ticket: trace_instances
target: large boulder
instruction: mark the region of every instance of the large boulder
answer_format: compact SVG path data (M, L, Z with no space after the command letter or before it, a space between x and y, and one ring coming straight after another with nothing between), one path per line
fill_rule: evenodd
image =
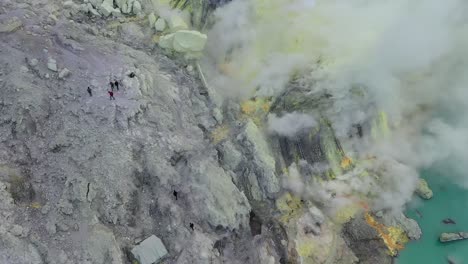
M189 30L180 30L175 33L173 41L173 49L178 52L201 52L204 48L207 41L207 36L197 31Z
M137 259L139 264L152 264L157 263L169 253L160 238L156 237L155 235L151 235L151 236L144 240L140 244L133 248L131 252L136 259Z
M159 18L155 21L154 26L157 32L158 31L164 31L166 28L166 21L162 18L161 17Z
M150 28L153 28L155 25L156 20L156 16L155 16L154 12L151 12L148 16L148 20Z
M113 0L104 0L102 4L99 7L99 12L106 17L112 14L116 10L113 7Z
M134 1L133 4L132 10L133 14L137 15L141 13L142 9L142 7L139 1Z

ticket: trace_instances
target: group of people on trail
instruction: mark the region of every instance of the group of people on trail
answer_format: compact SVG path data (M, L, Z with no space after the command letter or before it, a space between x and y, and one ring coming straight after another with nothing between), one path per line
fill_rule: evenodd
M110 100L115 100L114 95L114 86L119 92L119 82L116 80L113 81L115 82L110 81L111 90L109 92L108 90L109 97L110 95Z
M114 94L114 90L115 88L118 92L119 90L119 82L116 80L109 82L111 89L112 90L108 90L108 92L110 100L115 100ZM92 90L88 85L87 91L90 97L92 97Z

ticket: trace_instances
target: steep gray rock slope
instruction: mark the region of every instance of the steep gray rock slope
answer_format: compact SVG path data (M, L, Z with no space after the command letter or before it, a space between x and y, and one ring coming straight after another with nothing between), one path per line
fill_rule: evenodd
M250 206L245 196L233 183L230 176L219 166L216 150L209 143L201 128L208 129L216 123L211 114L208 100L204 95L200 83L184 69L156 51L136 49L124 44L125 39L105 37L93 26L64 18L49 21L47 13L60 7L51 1L26 1L22 3L2 0L0 17L2 25L8 25L13 17L22 22L21 26L1 33L0 52L1 125L0 130L0 176L2 196L2 245L0 253L7 263L127 263L126 250L132 248L135 243L153 234L160 236L170 253L166 263L207 263L220 257L212 245L226 234L247 232ZM107 92L110 75L121 81L120 90L115 92L115 101L110 101ZM71 71L69 75L61 79L58 74L65 68ZM58 70L53 72L47 64L54 59ZM89 85L94 92L91 98L85 90ZM126 76L131 71L136 73L135 79ZM173 195L173 190L178 190L178 200ZM194 222L194 231L188 226Z
M221 106L211 90L207 90L191 65L174 57L169 58L155 46L151 29L143 15L154 10L148 7L152 1L141 1L143 12L138 16L98 18L78 9L78 2L45 0L2 0L0 7L0 263L113 264L134 263L130 252L139 243L153 234L160 238L169 253L160 263L357 263L358 257L366 263L391 260L377 234L372 233L373 248L380 253L370 252L365 246L371 227L363 223L346 226L343 232L311 202L284 193L281 187L281 167L268 139L254 121L242 116L238 102L228 102ZM115 92L115 100L108 100L109 80L120 80L120 89ZM92 88L92 97L86 92L87 87Z

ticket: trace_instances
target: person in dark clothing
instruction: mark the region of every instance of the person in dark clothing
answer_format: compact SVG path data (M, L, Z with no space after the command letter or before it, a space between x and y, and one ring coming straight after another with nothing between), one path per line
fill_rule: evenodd
M178 192L174 190L173 192L173 196L174 194L176 201L178 198Z
M117 90L118 92L119 90L119 83L116 79L114 83L114 84Z
M130 78L134 78L136 76L134 72L132 72L128 75Z
M88 87L87 89L87 93L88 92L91 97L92 95L92 91L90 87Z
M192 230L194 230L194 225L195 224L191 223L189 225Z
M108 91L110 98L110 100L115 100L113 91Z
M110 83L111 89L112 92L114 89L114 82L111 81Z

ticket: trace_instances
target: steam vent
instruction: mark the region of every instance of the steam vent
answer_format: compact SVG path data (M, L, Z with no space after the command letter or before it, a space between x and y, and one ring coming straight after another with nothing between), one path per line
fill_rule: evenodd
M457 0L395 1L327 0L0 0L0 264L361 264L466 263L467 259L468 215L466 211L467 188L468 99L467 1Z

